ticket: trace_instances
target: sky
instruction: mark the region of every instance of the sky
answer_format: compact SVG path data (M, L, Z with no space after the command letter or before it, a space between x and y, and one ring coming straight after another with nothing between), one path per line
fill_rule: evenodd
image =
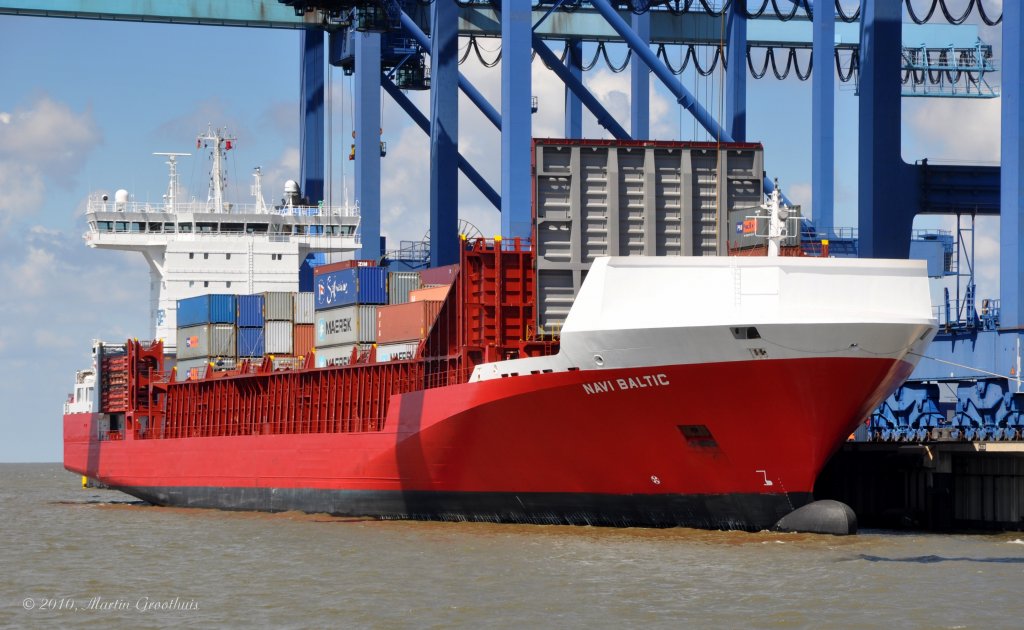
M92 338L116 341L147 335L148 269L140 254L92 250L83 243L85 203L90 193L127 189L137 201L159 200L166 188L166 165L152 152L194 152L196 135L210 125L226 128L238 138L229 161L229 200L247 203L252 167L262 166L267 201L280 197L284 180L299 177L299 35L297 31L0 16L0 267L0 461L61 461L62 404L72 388L75 371L89 366ZM748 139L763 142L766 168L793 200L813 215L811 190L810 81L764 79L748 82ZM903 159L995 164L999 161L999 100L903 99ZM382 228L392 247L402 240L421 240L428 227L429 138L384 94L382 135L389 148L383 161ZM836 225L856 226L856 141L857 101L851 84L836 84ZM460 97L460 152L500 191L499 134L465 97ZM343 196L354 169L346 154L353 110L351 80L335 69L330 75L333 141L332 175L334 200ZM658 140L708 138L652 77L651 136ZM563 137L563 85L536 61L533 92L540 100L532 131L535 137ZM629 122L629 73L614 74L602 62L585 75L585 83L619 121ZM979 297L998 294L998 219L978 221ZM488 235L498 234L501 217L464 177L460 181L460 215ZM500 66L487 70L472 55L460 70L500 109ZM205 155L180 158L181 183L187 195L205 196L209 166ZM681 79L714 116L722 110L720 77L695 78L687 71ZM584 136L591 138L609 137L585 111ZM996 46L996 64L1000 63L999 28L983 29L982 39ZM951 219L932 218L914 227L952 227ZM428 94L409 93L423 112L428 111ZM493 56L498 40L483 40L484 56ZM612 47L612 61L619 64L626 51Z

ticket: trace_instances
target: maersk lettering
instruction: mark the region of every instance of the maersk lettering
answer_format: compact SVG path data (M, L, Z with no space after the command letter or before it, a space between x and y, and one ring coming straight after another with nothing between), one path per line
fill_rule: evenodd
M600 381L581 384L584 390L587 395L599 394L617 391L622 391L634 389L641 389L651 387L661 387L670 385L670 382L666 374L662 373Z
M328 335L332 335L351 332L352 328L351 321L351 317L342 317L324 321L324 329Z

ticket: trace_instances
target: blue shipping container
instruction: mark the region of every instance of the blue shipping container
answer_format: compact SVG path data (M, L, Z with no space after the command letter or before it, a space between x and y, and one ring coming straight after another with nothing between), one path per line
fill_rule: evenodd
M387 304L388 300L387 285L387 269L383 267L353 267L323 274L316 277L314 290L316 310L333 308L355 304L364 304L368 305Z
M180 300L177 303L177 328L206 324L226 323L231 324L235 323L236 313L236 296L224 294L208 294Z
M238 295L238 315L237 324L241 327L262 327L264 324L264 297L261 293L256 295Z
M237 330L237 355L240 357L262 357L265 353L265 340L263 327L244 327Z

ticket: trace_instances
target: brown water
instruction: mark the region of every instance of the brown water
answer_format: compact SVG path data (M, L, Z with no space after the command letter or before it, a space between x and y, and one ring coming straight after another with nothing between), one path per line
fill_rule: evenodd
M957 536L866 532L854 537L725 532L371 521L289 513L275 515L150 507L114 491L81 489L78 477L50 464L0 464L0 521L5 539L0 547L0 625L44 627L204 627L219 626L299 627L486 627L510 628L579 627L801 627L1010 628L1024 625L1024 534ZM156 604L171 610L139 610Z

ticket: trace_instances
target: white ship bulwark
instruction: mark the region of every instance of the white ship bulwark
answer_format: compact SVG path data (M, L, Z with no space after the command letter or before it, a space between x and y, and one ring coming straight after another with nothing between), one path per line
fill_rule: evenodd
M914 366L938 328L932 314L926 266L922 261L769 257L633 257L601 258L595 260L562 328L560 353L554 356L501 362L477 366L473 381L533 371L576 369L595 370L653 366L812 358L890 358Z

